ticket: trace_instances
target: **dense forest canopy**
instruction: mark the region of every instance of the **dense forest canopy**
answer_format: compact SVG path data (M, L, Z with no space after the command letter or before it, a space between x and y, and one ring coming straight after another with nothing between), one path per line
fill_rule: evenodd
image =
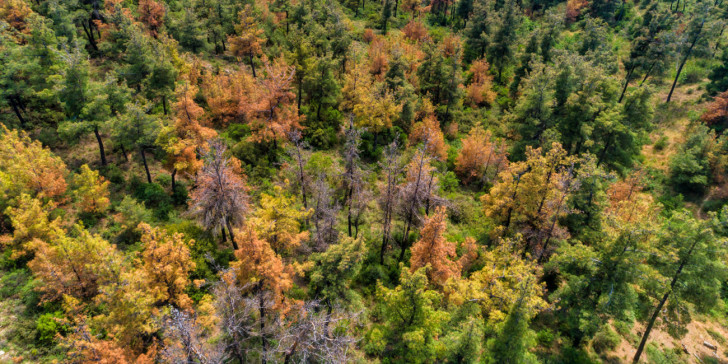
M0 0L0 351L0 362L139 363L566 363L631 362L672 363L728 361L728 160L728 0L109 0Z

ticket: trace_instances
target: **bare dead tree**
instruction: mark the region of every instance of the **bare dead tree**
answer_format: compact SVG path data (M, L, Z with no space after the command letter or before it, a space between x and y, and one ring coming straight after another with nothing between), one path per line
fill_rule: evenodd
M348 213L348 221L350 229L353 225L353 237L358 239L359 226L363 223L362 219L369 206L369 204L373 197L372 191L366 187L366 184L362 183L357 185L356 185L353 191L353 196Z
M302 200L305 209L308 209L307 192L307 187L308 179L304 170L304 166L307 161L307 156L305 152L306 147L302 139L301 131L293 129L288 135L289 139L294 147L289 150L289 154L295 159L296 163L297 182L300 188Z
M350 351L357 340L348 333L352 331L346 328L342 330L329 330L329 327L341 327L341 325L349 325L359 316L336 307L331 312L323 313L320 301L309 301L290 314L291 320L277 340L284 363L343 363L348 361Z
M209 142L209 150L205 157L203 166L199 174L197 187L192 193L189 213L199 221L205 228L213 230L220 230L224 239L226 227L230 236L234 249L239 249L233 235L233 227L241 225L249 208L248 203L247 187L239 172L231 162L230 158L226 156L226 146L219 140Z
M325 173L321 172L313 186L314 201L313 212L313 249L318 252L325 251L330 244L335 244L338 240L338 232L336 228L336 223L337 213L340 208L333 197L333 190L329 185Z
M257 330L259 326L257 317L258 311L258 301L245 295L251 289L250 285L241 287L232 280L224 278L214 286L213 293L215 300L214 304L220 328L220 341L224 344L224 348L228 355L235 358L241 363L249 362L249 353L259 339Z
M399 151L398 136L395 136L394 141L387 146L384 152L384 158L379 164L385 176L385 184L382 193L379 197L378 202L383 214L382 219L383 234L382 235L382 243L380 251L380 264L384 264L384 254L388 247L391 234L392 219L397 201L397 188L402 170Z
M366 189L364 185L364 172L359 166L360 157L359 153L359 149L361 142L361 130L354 127L353 116L350 116L349 127L345 131L346 141L343 150L343 157L345 168L342 179L344 194L344 203L347 209L347 214L348 236L352 237L358 234L358 229L360 218L368 204L369 197ZM354 234L354 227L356 231Z
M162 329L165 345L161 353L161 358L163 362L172 363L183 363L216 364L225 362L225 352L222 347L205 334L205 329L201 326L197 320L196 314L171 308L171 312L163 319Z

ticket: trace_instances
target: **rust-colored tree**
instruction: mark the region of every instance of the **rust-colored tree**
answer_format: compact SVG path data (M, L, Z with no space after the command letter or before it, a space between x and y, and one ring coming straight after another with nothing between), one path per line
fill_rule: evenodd
M229 36L228 41L232 54L240 59L244 58L248 58L252 71L253 77L256 77L256 70L254 61L254 57L262 52L261 44L265 40L262 38L263 30L259 29L253 7L248 3L238 15L239 19L239 23L235 25L236 35Z
M496 94L492 87L492 82L493 78L489 73L489 68L490 66L487 61L483 59L479 59L471 64L469 71L471 75L470 82L466 88L466 101L472 107L487 105L492 105L496 98Z
M402 30L406 38L416 42L424 41L429 39L428 31L425 25L421 22L413 19L408 23L404 26Z
M204 121L208 125L225 126L233 122L243 122L245 115L241 109L242 104L248 106L255 97L256 82L250 73L244 70L231 71L227 70L222 70L218 73L207 72L201 76L202 80L200 85L200 89L205 98L208 107L208 111Z
M492 134L478 126L473 128L462 142L463 146L456 158L455 165L455 172L466 185L475 181L484 182L490 182L502 170L508 167L507 151L505 143L498 141L492 141Z
M369 56L370 73L379 80L383 78L388 68L389 58L386 40L380 37L376 37L370 42L368 54Z
M155 38L157 38L160 29L164 23L164 18L166 14L166 10L163 4L160 3L153 0L140 0L138 6L137 10L139 14L139 20L147 26L151 35Z
M422 121L415 123L410 134L409 140L411 145L419 143L423 143L426 147L427 152L440 160L445 160L447 157L447 147L444 139L444 135L440 127L440 124L434 115L427 115Z
M284 293L293 286L293 281L283 262L266 241L258 237L254 226L249 225L243 228L242 232L236 235L240 241L240 249L235 251L236 261L231 263L231 269L227 274L232 276L224 279L236 279L239 286L245 287L245 290L256 295L258 300L259 322L259 330L261 342L261 356L265 358L268 354L268 337L266 329L267 315L272 310L279 312L285 312L288 308L288 303Z
M158 137L156 142L164 148L168 155L163 166L171 173L172 190L176 185L176 177L178 173L187 178L196 175L204 163L198 157L198 151L203 152L207 151L207 142L218 135L214 129L205 127L200 124L200 120L204 113L203 109L194 102L194 95L197 88L186 85L181 90L175 108L176 117L173 125L164 128Z
M302 117L298 113L295 94L291 90L292 83L294 78L295 68L287 65L283 58L279 58L271 63L264 57L265 77L258 82L258 86L254 97L250 99L250 103L240 103L240 111L250 119L253 138L256 142L273 142L276 148L278 141L287 140L289 133L293 131L302 129L300 122Z
M111 278L110 272L113 270L114 262L119 254L115 247L99 236L93 235L77 225L75 236L61 236L53 242L36 241L35 258L27 264L34 275L42 284L37 288L42 294L42 301L56 301L66 295L80 299L88 300L96 296L99 286Z
M410 271L413 272L422 267L429 265L430 269L427 272L429 280L438 285L443 286L450 277L459 277L460 272L460 268L457 262L453 260L456 257L455 244L447 241L444 236L447 227L446 216L446 209L443 205L436 208L434 214L426 220L423 227L420 232L420 239L411 247Z
M435 194L438 181L435 175L436 169L430 165L431 159L426 151L426 144L423 144L416 153L406 168L406 178L403 184L399 186L399 201L398 212L404 222L404 228L399 261L404 258L404 253L408 246L408 239L411 228L418 226L423 222L423 209L426 216L429 212L430 207L441 200Z
M145 223L141 223L138 227L142 234L141 239L143 246L141 257L142 263L142 270L146 273L147 281L147 291L155 297L156 305L173 304L181 308L191 308L192 301L185 292L190 283L189 274L197 266L192 260L188 244L184 240L182 234L178 233L169 234L159 228L152 227ZM195 241L190 241L190 246Z
M728 128L728 90L717 95L714 99L708 106L706 110L701 117L701 120L708 125L723 131Z
M65 178L68 172L62 159L56 156L48 149L43 147L40 142L31 140L25 132L12 131L3 126L0 132L0 178L3 182L0 186L0 197L7 201L17 197L24 192L39 198L48 198L60 201L68 188Z

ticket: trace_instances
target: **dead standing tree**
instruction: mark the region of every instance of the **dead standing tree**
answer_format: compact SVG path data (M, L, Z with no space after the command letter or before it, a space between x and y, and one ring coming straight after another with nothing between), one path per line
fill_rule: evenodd
M207 229L219 229L225 241L225 228L227 228L233 247L236 251L238 247L233 235L233 227L240 226L249 208L248 203L247 187L241 175L239 161L230 158L225 155L226 147L220 140L211 142L202 168L198 177L198 185L191 195L190 212Z
M380 167L385 176L385 183L383 187L383 193L381 194L378 202L383 213L382 220L382 243L380 251L380 264L384 264L384 254L391 238L391 232L392 220L397 200L397 188L399 180L401 176L402 169L399 152L398 134L392 143L388 145L384 152L384 159L380 163Z

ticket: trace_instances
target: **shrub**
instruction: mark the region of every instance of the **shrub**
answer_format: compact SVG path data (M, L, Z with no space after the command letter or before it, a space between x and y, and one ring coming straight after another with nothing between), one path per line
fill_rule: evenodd
M539 346L546 347L550 347L554 341L555 337L554 332L548 329L544 329L537 332L536 338L539 345Z
M366 334L364 348L363 346L365 352L370 355L379 355L383 352L386 347L386 340L383 334L379 329L375 327Z
M223 136L226 136L235 142L239 142L252 133L249 125L243 124L231 124L227 129Z
M693 62L689 62L685 64L685 65L680 75L679 80L679 84L693 84L699 82L707 76L706 70Z
M123 185L125 181L123 171L119 167L114 164L110 164L105 167L107 168L102 169L101 174L114 185Z
M60 311L56 311L51 313L46 313L40 316L36 321L37 341L42 344L50 344L58 334L66 333L67 329L60 321L64 317Z
M189 197L186 185L182 183L177 183L172 193L172 200L174 204L178 206L187 204Z
M454 191L457 189L458 185L458 179L456 175L451 171L448 171L442 178L440 182L443 189L443 190L448 191Z
M653 147L655 151L661 151L665 149L668 146L669 142L667 136L662 136L655 142Z
M170 211L172 210L172 198L169 196L161 185L155 183L147 184L140 188L139 195L141 195L141 199L149 209L153 209L153 213L154 217L160 220L166 220Z
M718 344L725 344L726 340L724 336L718 332L708 328L707 331L710 336L715 340L716 340Z
M591 345L593 350L598 353L602 354L608 351L615 349L619 344L621 340L620 336L615 332L608 326L606 326L596 334L593 339Z
M626 338L631 334L630 324L626 322L620 321L615 321L613 324L616 331L621 335Z

